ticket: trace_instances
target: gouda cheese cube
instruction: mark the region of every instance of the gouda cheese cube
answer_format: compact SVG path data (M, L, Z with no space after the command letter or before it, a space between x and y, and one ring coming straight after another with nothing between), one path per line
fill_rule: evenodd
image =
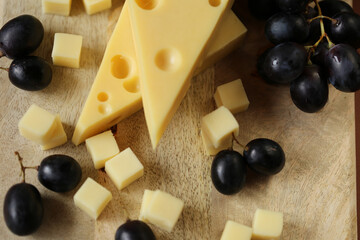
M19 130L21 135L30 140L42 145L46 144L51 138L57 126L56 121L56 116L41 108L34 104L30 106L30 107L21 119L18 124Z
M116 141L111 131L110 130L103 133L97 135L90 138L86 139L86 147L91 156L94 163L94 165L95 169L99 169L105 167L105 162L120 152Z
M79 35L70 34L64 33L55 33L54 40L54 44L52 52L53 65L75 68L79 68L80 64L80 60L82 44L83 37Z
M71 5L72 1L70 0L42 0L42 7L43 13L63 15L65 16L69 16L71 8Z
M144 175L144 167L129 147L109 160L105 164L105 170L118 189L120 190L124 188L139 178Z
M252 234L252 228L246 226L232 221L227 221L222 235L220 240L251 240Z
M282 233L283 225L283 213L279 212L272 211L260 209L257 209L253 220L253 233L252 238L256 240L279 240Z
M249 105L249 101L247 97L246 93L241 80L239 79L234 81L218 86L216 91L214 97L217 107L224 106L227 108L234 114L247 110Z
M231 137L233 133L236 137L239 133L239 125L236 119L228 109L223 106L219 107L219 108L203 117L201 123L201 128L204 133L209 139L212 145L216 148L220 147L221 143L226 139Z
M74 196L75 205L88 214L88 215L96 220L103 210L112 198L112 193L89 177L84 183L79 189Z
M87 14L91 15L107 9L111 8L112 5L111 0L83 0L83 1Z
M145 213L153 197L155 192L150 190L145 189L144 193L141 206L139 220L143 221L147 223L150 222L146 219L145 214Z
M144 218L148 220L151 223L166 231L171 232L179 218L184 206L184 202L181 200L169 194L159 190L156 190L150 202L148 207L145 211Z
M50 140L45 145L41 145L41 149L44 150L46 150L57 147L66 143L67 141L67 136L64 130L59 116L56 116L56 120L57 124L56 128Z
M220 143L219 147L215 148L212 144L208 137L205 135L203 131L201 131L201 135L202 139L207 155L215 155L219 152L223 150L229 149L232 145L232 136L230 136L226 138Z

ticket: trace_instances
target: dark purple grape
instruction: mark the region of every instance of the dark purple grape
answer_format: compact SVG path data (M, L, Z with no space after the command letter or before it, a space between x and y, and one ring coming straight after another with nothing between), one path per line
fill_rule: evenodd
M216 189L221 193L227 195L231 195L237 193L244 187L246 178L246 165L244 160L240 153L230 150L223 150L218 153L214 158L211 168L211 175L212 181Z
M258 58L257 61L257 66L256 64L258 74L259 74L264 81L269 84L279 84L275 82L274 82L267 77L263 69L264 69L263 66L265 59L267 55L270 51L273 48L269 48L263 52Z
M315 49L314 53L312 54L310 60L311 58L312 63L318 65L322 67L325 67L325 57L329 50L329 43L325 40L323 40Z
M360 16L355 13L342 12L332 17L338 22L331 24L329 33L331 40L335 43L343 43L348 44L352 46L357 49L358 48L360 48Z
M344 44L338 44L331 48L325 58L325 65L327 70L327 74L329 82L336 88L341 91L346 92L354 92L360 89L360 57L354 48L348 45Z
M303 73L300 76L300 77L291 82L290 89L291 97L295 105L301 110L308 113L313 113L318 111L324 107L328 100L328 85L326 77L323 77L322 70L319 66L315 65L305 66Z
M291 13L300 13L305 11L308 1L309 0L276 0L276 2L280 9L283 11Z
M43 159L39 167L38 172L38 179L42 185L51 190L57 192L67 192L73 190L79 183L81 179L82 173L81 167L76 160L71 157L64 155L58 154L49 156Z
M39 227L41 225L44 213L43 205L41 196L39 192L33 185L25 183L19 183L11 187L6 194L5 198L4 203L3 213L6 225L13 233L17 235L22 236L28 235L34 233Z
M0 54L5 55L9 58L13 59L29 55L31 53L37 49L41 43L44 35L44 29L42 23L36 18L30 15L21 15L7 22L0 30Z
M309 33L309 26L305 18L300 14L290 14L283 12L281 12L276 14L271 17L266 21L265 30L265 34L268 40L273 43L277 44L285 42L296 42L301 43L305 41L308 37Z
M276 13L281 11L277 5L274 0L248 0L248 6L250 11L252 15L261 20L265 20L267 19Z
M156 238L153 232L149 226L145 223L141 221L137 220L132 220L134 221L128 221L119 227L116 232L115 236L115 240L156 240Z
M320 38L321 34L320 23L320 19L314 19L309 25L309 34L307 39L306 42L308 45L312 45L316 43Z
M243 155L245 160L250 168L256 172L265 175L273 175L279 173L283 168L285 164L285 155L280 145L274 141L269 139L262 138L258 138L251 141L246 145L244 151Z
M287 42L278 45L271 49L265 58L263 65L263 71L268 79L269 79L273 82L284 84L289 83L293 80L300 76L304 68L307 58L307 52L303 46L299 44L291 42Z
M353 12L353 10L351 6L345 2L344 1L334 0L323 0L325 1L320 1L319 4L320 7L323 15L331 17L338 13L343 12ZM316 8L315 8L316 10L318 9Z
M52 70L50 64L42 58L35 56L27 56L21 58L15 59L11 64L9 70L9 78L12 84L21 89L29 91L36 91L41 90L47 87L50 83L52 79Z

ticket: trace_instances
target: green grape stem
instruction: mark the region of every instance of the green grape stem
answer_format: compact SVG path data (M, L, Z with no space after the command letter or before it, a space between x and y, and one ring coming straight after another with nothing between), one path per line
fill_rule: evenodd
M34 169L38 171L39 167L39 166L30 167L26 166L23 165L23 159L19 153L19 152L16 151L14 152L17 157L20 164L21 170L22 179L22 183L25 183L25 170L28 169Z

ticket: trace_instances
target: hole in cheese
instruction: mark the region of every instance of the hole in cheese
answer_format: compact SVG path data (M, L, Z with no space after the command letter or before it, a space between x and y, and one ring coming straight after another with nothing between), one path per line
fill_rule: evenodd
M103 92L100 92L97 97L100 102L106 102L108 99L109 98L107 93Z
M209 4L214 7L216 7L220 5L221 4L221 0L209 0Z
M158 68L164 71L173 71L177 69L180 65L181 61L181 57L179 52L175 49L171 49L167 48L168 49L163 49L159 51L156 55L155 59L155 63Z
M111 110L110 106L109 106L102 104L98 106L98 109L99 113L103 114L107 114L107 113L111 112Z
M136 78L133 78L129 80L125 81L123 85L126 91L133 93L136 93L140 91L140 87L139 80L136 76Z
M157 5L158 4L158 0L135 0L138 6L143 9L146 10L150 10L154 9Z
M131 66L130 65L128 60L124 57L120 55L115 55L111 60L111 72L113 76L117 78L122 79L126 78L129 74Z

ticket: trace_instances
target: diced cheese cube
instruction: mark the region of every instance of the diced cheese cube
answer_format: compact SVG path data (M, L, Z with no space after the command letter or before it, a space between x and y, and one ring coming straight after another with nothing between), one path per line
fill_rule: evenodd
M252 228L232 221L227 221L223 233L221 237L221 240L251 240L252 234Z
M148 221L145 216L145 213L153 197L155 192L150 190L145 189L144 193L141 206L139 220L143 221L144 222L148 223Z
M67 136L64 130L59 116L56 116L56 123L57 125L55 130L50 140L45 144L40 146L42 150L47 150L61 145L66 143L67 141Z
M21 119L18 124L19 130L21 135L30 140L42 145L46 144L52 137L57 125L56 122L56 116L41 108L34 104L30 106L30 107Z
M204 146L207 154L210 155L215 155L219 152L223 150L229 149L232 145L232 138L231 134L228 138L226 138L220 143L219 147L215 148L212 144L208 137L207 137L203 131L201 131L201 135Z
M234 81L218 86L216 91L214 97L217 107L224 106L227 108L234 114L247 110L249 105L249 101L247 97L246 93L241 80L239 79Z
M222 143L233 134L236 136L239 134L239 125L237 121L233 115L228 109L223 106L219 107L219 108L203 117L201 123L201 128L204 133L209 139L212 145L216 148L220 147L221 143Z
M49 14L56 14L60 15L69 16L71 7L72 0L42 0L42 9L44 14L48 13Z
M87 14L91 15L104 10L111 8L112 5L111 0L83 0L83 1Z
M253 220L253 233L252 238L258 240L279 240L282 233L283 225L283 213L279 212L272 211L260 209L257 209Z
M91 156L94 163L94 165L95 169L99 169L105 167L105 162L120 152L116 141L111 131L109 131L111 130L107 131L87 139L86 140L86 147Z
M55 65L74 68L79 68L80 64L80 59L81 53L83 36L71 34L63 33L55 33L54 42L52 53L53 64Z
M88 215L96 220L103 210L112 198L112 193L89 177L84 183L79 189L74 196L75 205L88 214Z
M180 216L184 206L184 202L182 200L175 197L169 194L159 190L156 190L150 202L148 207L145 211L144 218L148 220L151 223L166 231L171 232L174 227Z
M109 160L105 164L105 170L118 189L120 190L124 188L139 178L144 175L144 167L130 148L127 148Z

